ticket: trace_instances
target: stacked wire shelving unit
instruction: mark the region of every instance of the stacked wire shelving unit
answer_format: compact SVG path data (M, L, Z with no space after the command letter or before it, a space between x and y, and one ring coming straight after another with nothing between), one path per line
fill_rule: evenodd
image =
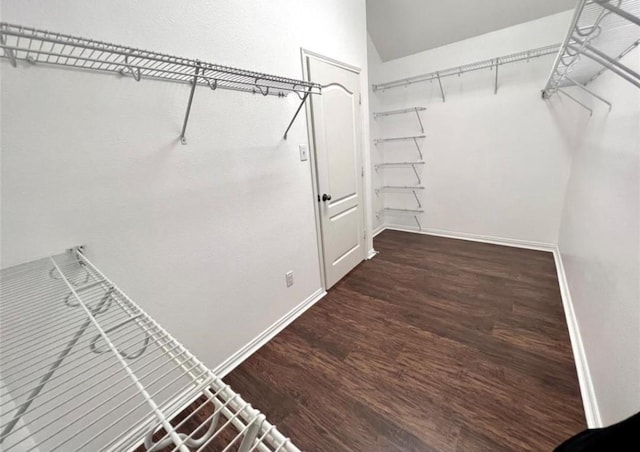
M610 111L612 104L606 98L606 93L599 93L588 86L607 69L640 89L640 74L622 63L621 59L638 47L640 43L640 0L579 0L567 34L559 50L550 75L542 93L543 98L548 99L559 93L580 105L592 114L594 110L579 98L575 92L570 92L567 88L575 87L581 92L607 105Z
M392 206L388 207L384 206L375 213L378 219L385 216L398 217L413 217L417 225L417 229L421 229L420 216L424 212L419 193L421 196L425 188L422 184L422 168L425 163L422 149L420 144L426 137L420 112L425 111L427 107L411 107L402 109L377 112L373 112L374 119L383 118L390 116L408 114L415 114L417 118L421 134L406 136L386 138L379 138L374 140L374 145L377 146L391 143L412 142L417 152L418 159L414 161L389 162L381 163L374 165L375 170L378 171L388 168L402 168L404 167L412 169L416 179L416 185L396 185L384 184L375 189L375 192L378 197L383 196L383 205L385 202L384 193L404 194L408 194L412 195L417 204L416 208L408 208Z
M0 396L0 447L5 451L91 450L186 451L218 450L298 452L297 448L271 424L157 323L93 265L80 247L64 253L2 270L0 283L2 316L0 322L2 380Z

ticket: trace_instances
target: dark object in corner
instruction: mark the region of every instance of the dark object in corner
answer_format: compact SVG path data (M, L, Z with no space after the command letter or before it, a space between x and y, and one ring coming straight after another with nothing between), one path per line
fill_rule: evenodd
M640 450L640 412L627 419L618 423L605 428L591 429L586 430L578 434L567 440L555 449L555 452L586 452L617 451L621 452L626 451L635 452Z

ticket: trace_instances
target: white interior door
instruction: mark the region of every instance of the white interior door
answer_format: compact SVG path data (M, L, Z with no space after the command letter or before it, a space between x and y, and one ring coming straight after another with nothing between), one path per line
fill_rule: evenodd
M364 241L363 180L361 131L360 88L359 72L339 64L306 54L307 74L310 79L324 86L321 96L311 96L311 118L313 146L315 154L321 237L324 265L325 283L327 290L365 258Z

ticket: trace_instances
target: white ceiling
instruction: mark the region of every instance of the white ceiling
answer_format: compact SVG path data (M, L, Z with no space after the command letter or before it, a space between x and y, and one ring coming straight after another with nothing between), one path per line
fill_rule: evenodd
M367 0L367 25L368 31L383 61L399 58L433 48L518 24L574 8L577 0Z

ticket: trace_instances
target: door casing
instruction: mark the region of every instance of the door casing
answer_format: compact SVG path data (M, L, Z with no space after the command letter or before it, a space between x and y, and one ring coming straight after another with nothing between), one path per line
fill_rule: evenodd
M319 195L317 162L314 135L313 117L310 102L306 102L305 107L309 148L309 154L313 196L316 232L319 262L320 273L322 289L326 291L327 287L325 269L325 260L321 224L320 204L317 200ZM362 224L366 247L370 233L367 229L367 220L368 216L367 205L370 194L365 191L366 184L364 180L367 174L365 170L365 153L364 151L365 145L368 141L368 136L365 135L364 119L368 112L361 112L360 117L361 126L360 129L362 135L361 140L362 145L360 149L361 154L361 163L364 176L360 178L362 194ZM355 72L360 80L362 94L362 76L360 68L303 48L301 48L301 58L304 80L309 80L309 72L306 62L307 58L315 58L353 72ZM364 260L369 257L365 253ZM359 107L362 108L362 102Z

